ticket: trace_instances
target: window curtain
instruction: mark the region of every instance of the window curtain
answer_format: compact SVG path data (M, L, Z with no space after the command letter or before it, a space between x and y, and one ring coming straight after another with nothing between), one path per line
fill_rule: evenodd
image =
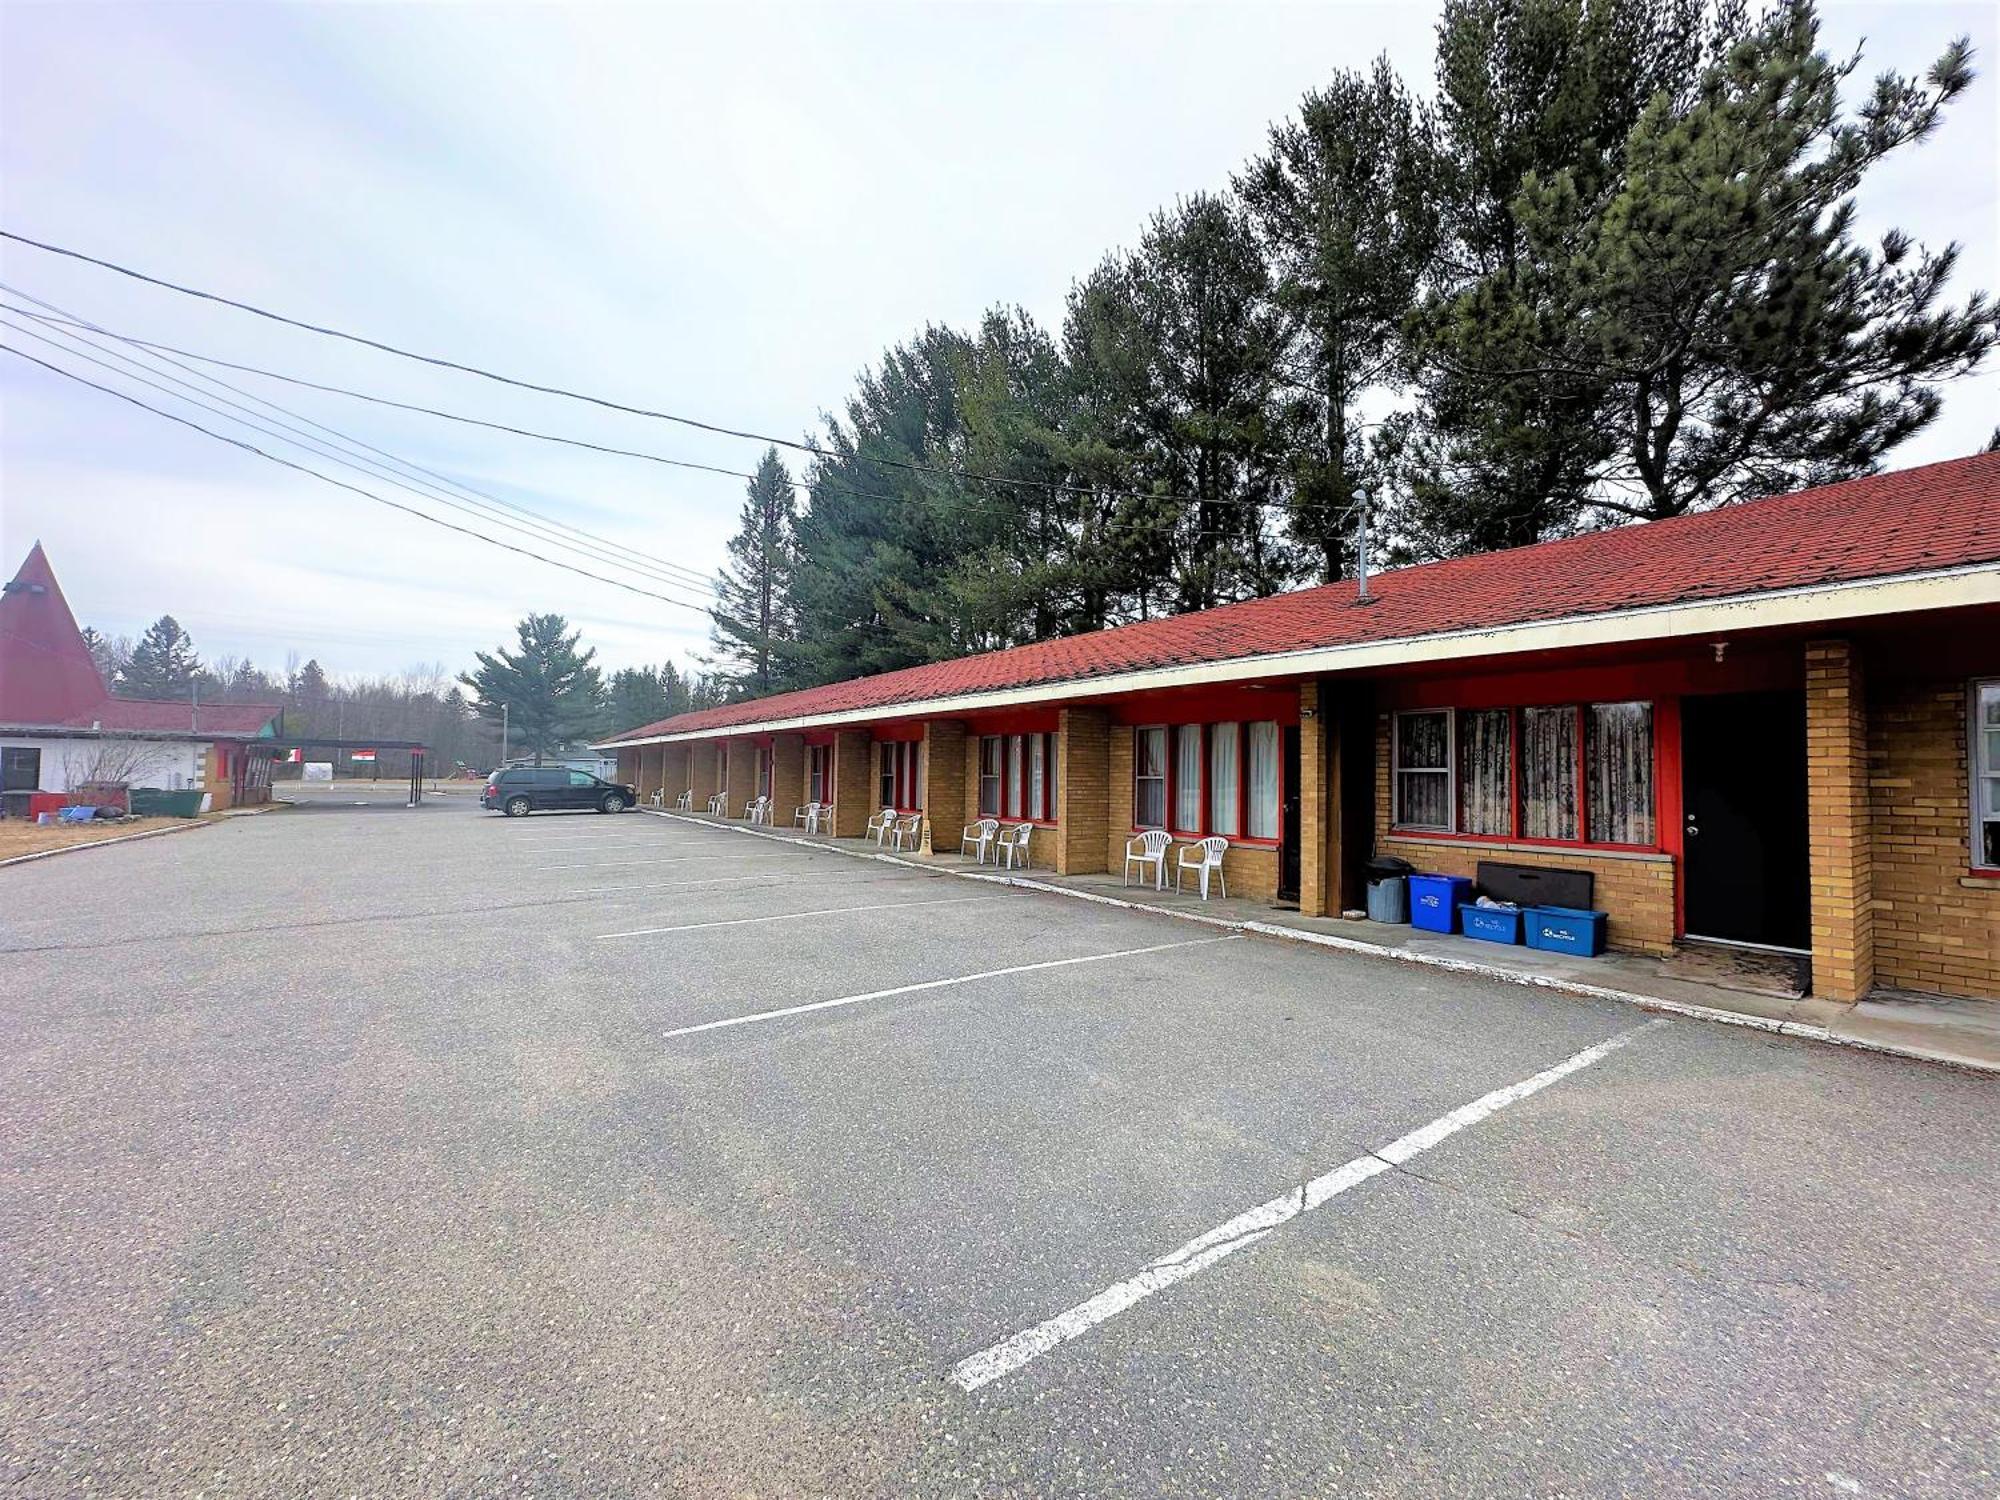
M1279 726L1273 722L1259 722L1250 724L1248 735L1248 786L1249 798L1247 835L1254 838L1276 838L1279 834Z
M895 772L896 745L886 742L880 748L880 767L878 781L879 804L883 807L895 806L896 801Z
M1045 816L1045 737L1039 733L1030 737L1028 747L1029 758L1028 777L1028 808L1030 817L1041 818Z
M1574 839L1578 837L1577 714L1573 707L1523 709L1522 714L1522 832L1527 838Z
M1058 771L1058 737L1055 732L1045 736L1047 745L1046 766L1046 815L1050 821L1056 821L1059 802Z
M981 739L980 748L979 809L982 817L997 817L1000 812L1000 787L1001 743L998 738L989 736Z
M1007 752L1005 794L1007 816L1017 818L1021 816L1021 790L1023 763L1023 739L1019 734L1007 737Z
M1460 816L1459 831L1471 834L1510 836L1512 831L1511 746L1511 713L1508 709L1460 711L1458 719L1457 739Z
M1176 728L1175 799L1174 827L1181 830L1197 833L1201 828L1202 771L1202 734L1200 725L1184 725Z
M1208 833L1235 836L1241 833L1240 818L1241 794L1240 774L1241 738L1238 723L1224 723L1212 726L1210 733L1210 814Z
M1135 731L1135 824L1142 827L1163 828L1166 821L1166 729L1150 728Z
M1400 714L1396 721L1395 823L1409 828L1446 830L1451 829L1448 710Z
M1978 761L1977 772L1972 789L1975 803L1975 859L1984 868L2000 867L2000 680L1977 683L1975 690L1974 713L1975 748Z
M1591 842L1648 845L1655 843L1652 704L1642 702L1592 704L1586 709L1587 827Z

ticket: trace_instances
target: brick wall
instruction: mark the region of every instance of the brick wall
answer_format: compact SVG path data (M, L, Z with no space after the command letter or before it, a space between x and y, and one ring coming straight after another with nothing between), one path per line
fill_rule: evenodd
M690 747L684 743L662 745L663 766L662 785L665 791L665 802L670 806L675 803L682 791L690 789Z
M802 736L794 734L780 734L775 736L772 750L773 822L781 826L791 826L795 808L807 803L805 742Z
M868 819L881 809L872 805L876 784L873 738L864 730L843 730L838 733L835 748L835 837L861 837L865 833Z
M748 802L757 795L756 786L757 748L753 742L746 740L724 741L724 785L728 795L725 814L731 817L741 817Z
M1096 805L1106 808L1103 843L1105 863L1101 868L1122 875L1128 842L1133 838L1134 796L1133 772L1134 752L1134 730L1127 726L1109 726L1104 757L1108 791ZM1222 869L1231 896L1268 902L1276 901L1278 878L1278 853L1274 846L1232 844L1225 854ZM1176 841L1167 851L1166 884L1171 889L1178 851L1191 841Z
M643 800L645 790L641 784L643 749L639 747L619 749L616 753L616 779L621 783L638 787Z
M693 810L698 813L705 813L709 801L721 787L721 741L689 742L691 799Z
M948 852L958 849L962 829L974 819L968 788L967 735L963 723L950 720L927 721L921 754L922 799L929 828L930 847L937 852ZM972 740L972 751L976 757L977 741Z
M1092 873L1109 869L1108 831L1118 825L1118 776L1113 751L1121 736L1126 742L1124 785L1129 820L1130 776L1129 733L1111 729L1104 709L1066 708L1059 713L1057 744L1057 832L1051 865L1062 874Z
M1868 790L1871 838L1874 969L1878 983L1909 990L2000 999L2000 881L1970 876L1966 682L1956 679L1908 682L1871 680L1868 695Z
M1851 1000L1864 996L1874 981L1873 909L1866 708L1859 657L1846 640L1808 642L1805 651L1805 703L1813 992L1824 999Z
M1675 870L1671 856L1610 851L1587 852L1534 845L1470 842L1392 833L1391 722L1387 714L1378 717L1375 740L1376 778L1375 852L1407 859L1421 871L1475 878L1479 860L1496 860L1555 869L1589 871L1594 877L1595 907L1607 911L1606 943L1617 950L1663 956L1673 951Z

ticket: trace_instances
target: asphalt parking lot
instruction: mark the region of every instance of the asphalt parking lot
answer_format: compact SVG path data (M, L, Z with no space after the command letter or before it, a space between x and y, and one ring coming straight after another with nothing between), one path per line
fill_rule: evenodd
M644 814L499 819L456 796L402 809L396 789L0 871L1 1479L12 1493L478 1495L1995 1495L2000 1478L2000 1088L1986 1078L1370 959L1215 933L1169 919L859 860Z

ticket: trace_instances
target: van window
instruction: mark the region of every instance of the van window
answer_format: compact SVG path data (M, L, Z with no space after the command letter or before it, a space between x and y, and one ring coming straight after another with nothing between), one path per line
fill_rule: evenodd
M596 784L596 778L588 773L573 770L568 773L568 784L573 787L588 787Z

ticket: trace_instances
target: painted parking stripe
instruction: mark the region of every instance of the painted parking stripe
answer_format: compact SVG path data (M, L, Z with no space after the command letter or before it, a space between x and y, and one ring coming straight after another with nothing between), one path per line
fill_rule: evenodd
M1006 898L1002 896L974 896L924 902L899 901L710 921L631 930L599 935L599 940L646 936L793 920L852 912L864 912L893 909L902 910L980 902Z
M1524 1080L1489 1093L1375 1150L1353 1159L1231 1219L1152 1262L1135 1275L1038 1324L957 1363L949 1379L968 1393L1011 1373L1150 1296L1267 1237L1280 1226L1432 1148L1444 1140L1615 1052L1641 1035L1671 1023L1659 1018L1618 1034Z
M1158 952L1242 940L1237 934L1222 937L1188 940L1100 954L1046 961L905 985L843 997L743 1015L671 1030L663 1034L667 1039L846 1006L871 1001L1030 972L1139 956Z

